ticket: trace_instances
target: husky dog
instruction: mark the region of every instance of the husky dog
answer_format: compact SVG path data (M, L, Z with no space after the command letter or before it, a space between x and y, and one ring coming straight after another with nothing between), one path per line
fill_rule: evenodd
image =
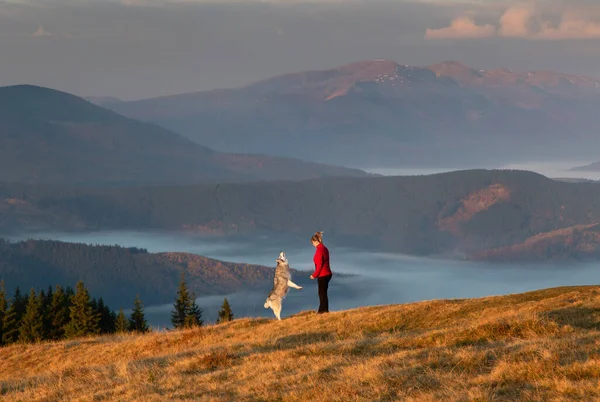
M291 281L291 275L289 269L289 264L285 253L282 251L276 261L277 265L275 270L274 285L267 298L264 305L265 308L271 308L278 320L281 320L280 315L282 307L282 301L288 292L290 287L297 289L302 289L302 287Z

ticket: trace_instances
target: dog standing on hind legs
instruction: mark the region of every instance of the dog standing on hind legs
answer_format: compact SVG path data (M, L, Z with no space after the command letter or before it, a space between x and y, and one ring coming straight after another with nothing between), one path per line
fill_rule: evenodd
M285 253L282 251L276 261L277 265L275 270L274 283L273 287L265 301L264 307L272 309L277 319L281 320L280 315L282 307L282 302L290 288L301 289L303 288L292 282L289 268L289 264Z

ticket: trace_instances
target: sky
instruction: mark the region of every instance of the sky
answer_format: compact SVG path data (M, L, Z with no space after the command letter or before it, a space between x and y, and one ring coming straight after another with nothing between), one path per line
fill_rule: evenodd
M113 96L126 100L245 85L254 81L290 72L330 68L361 60L385 58L405 64L422 66L448 60L453 60L481 69L508 68L519 71L542 69L600 77L600 0L594 0L265 0L0 0L0 85L31 84L50 87L82 96Z

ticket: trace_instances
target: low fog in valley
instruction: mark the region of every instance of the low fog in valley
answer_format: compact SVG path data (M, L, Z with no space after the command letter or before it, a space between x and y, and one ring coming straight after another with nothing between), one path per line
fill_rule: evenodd
M329 245L334 274L348 274L335 276L330 285L330 307L332 311L368 306L448 298L468 298L515 293L556 286L596 284L599 278L598 268L596 263L578 263L494 264L419 258L388 253L368 252ZM211 239L175 233L117 232L93 232L89 233L41 233L16 236L11 240L38 239L52 239L64 241L146 248L150 252L188 252L226 261L251 263L273 267L279 251L284 250L287 254L292 268L304 271L312 270L313 248L307 239L283 239L279 237L265 237L233 241L215 238ZM263 308L264 300L270 289L270 283L266 283L263 290L222 295L200 296L197 303L204 309L204 320L213 321L225 295L228 299L236 317L272 317L272 312ZM316 283L307 279L308 273L301 277L295 276L293 281L305 287L299 291L291 289L284 303L283 317L305 310L316 309L318 302ZM169 304L160 306L146 306L148 322L156 327L170 326L170 312L173 307Z

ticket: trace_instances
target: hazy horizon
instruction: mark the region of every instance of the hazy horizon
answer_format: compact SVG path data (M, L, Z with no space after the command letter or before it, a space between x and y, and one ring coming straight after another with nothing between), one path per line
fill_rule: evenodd
M597 50L600 37L600 4L586 0L549 0L537 2L523 2L516 0L489 1L437 0L364 1L358 0L238 0L234 1L194 0L53 0L45 2L26 0L0 1L0 45L3 50L3 70L0 85L31 84L54 88L81 96L110 96L130 100L220 88L231 88L285 73L330 68L357 61L386 58L404 64L423 66L447 60L455 60L474 68L489 69L508 68L520 71L545 70L600 77L600 54Z

